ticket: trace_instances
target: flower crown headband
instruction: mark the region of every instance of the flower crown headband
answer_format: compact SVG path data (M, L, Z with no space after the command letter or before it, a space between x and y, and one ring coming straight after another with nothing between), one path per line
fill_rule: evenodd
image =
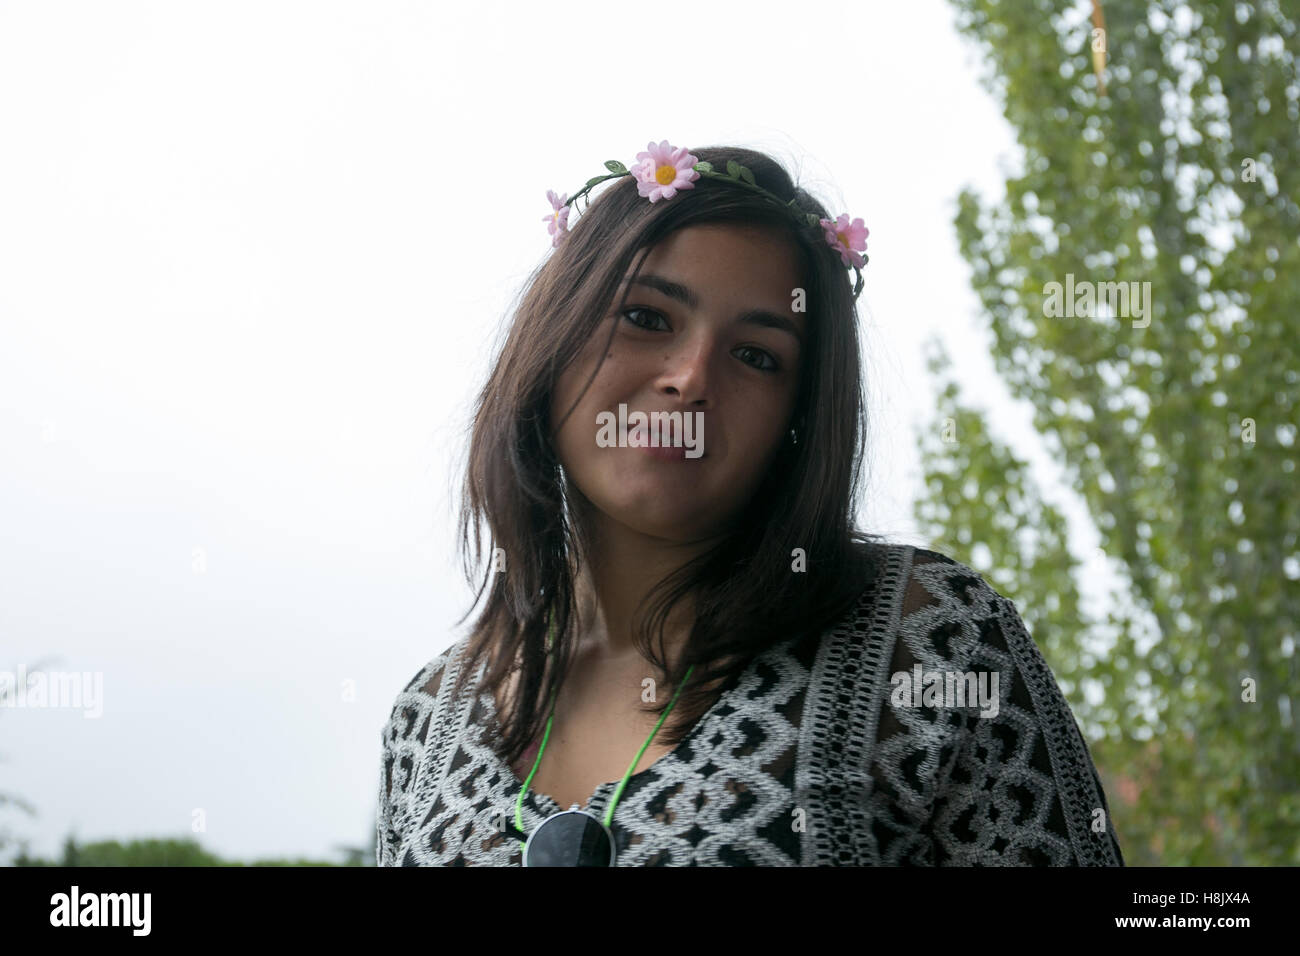
M860 217L850 221L848 213L841 214L835 221L799 211L795 198L786 202L756 184L753 173L746 167L729 159L726 174L715 171L711 163L698 161L685 147L674 148L665 140L657 144L649 142L646 150L637 154L638 164L631 170L615 159L603 163L611 173L589 179L583 188L571 198L547 190L553 212L541 218L547 222L553 248L558 248L569 236L568 217L575 200L584 199L584 213L589 204L588 194L595 186L605 181L631 175L635 177L639 194L653 203L661 199L671 199L678 190L694 188L695 181L703 177L723 180L762 194L792 213L803 224L815 228L820 226L824 240L840 256L845 267L854 269L856 280L852 294L855 301L864 285L861 270L868 261L865 251L869 231Z

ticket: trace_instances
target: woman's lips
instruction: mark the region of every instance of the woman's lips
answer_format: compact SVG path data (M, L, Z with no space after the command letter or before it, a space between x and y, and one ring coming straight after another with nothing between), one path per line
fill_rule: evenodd
M628 446L642 451L659 460L668 461L696 461L706 456L703 452L694 456L688 456L688 452L698 450L682 444L673 445L669 444L650 445L646 437L648 430L645 426L637 425L628 430Z
M639 450L643 451L655 458L662 460L677 461L688 461L699 460L703 455L693 459L686 456L688 449L684 446L642 446Z

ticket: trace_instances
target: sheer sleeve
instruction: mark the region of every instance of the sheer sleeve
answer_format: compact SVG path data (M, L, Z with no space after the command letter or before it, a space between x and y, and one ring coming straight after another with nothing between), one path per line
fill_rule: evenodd
M1103 788L1083 735L1042 654L1029 635L1013 603L985 587L991 599L986 606L991 613L975 622L979 639L964 669L997 677L997 691L981 709L969 709L959 735L951 771L938 788L929 827L936 865L992 865L1123 866L1123 860Z
M378 796L378 809L376 821L376 866L393 866L392 846L400 840L400 834L394 834L391 795L391 777L394 758L393 752L389 746L387 728L381 734L381 757Z
M1123 866L1122 857L1099 776L1081 732L1048 666L1013 605L970 568L934 552L917 550L905 589L878 732L870 808L877 859L885 865L994 865Z
M381 733L381 755L378 786L378 808L376 820L376 865L381 866L397 866L402 864L403 844L412 831L413 806L417 796L417 779L425 759L431 726L436 722L438 696L446 655L441 655L422 668L397 697L389 718Z

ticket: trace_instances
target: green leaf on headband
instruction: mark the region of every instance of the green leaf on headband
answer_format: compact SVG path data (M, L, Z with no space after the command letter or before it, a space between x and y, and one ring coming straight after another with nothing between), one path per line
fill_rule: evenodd
M704 173L713 171L713 167L711 163L707 161L701 161L694 165L693 169L698 172Z
M738 163L732 160L727 160L727 175L736 180L740 177L740 167Z
M751 185L756 185L755 177L747 167L742 165L738 167L738 174L740 178Z
M805 214L805 218L810 226L817 226L819 222L819 218L817 215L809 213L810 214Z
M591 187L601 182L605 181L606 177L604 176L598 176L590 179L586 182L585 187Z
M613 173L620 174L627 172L627 168L620 162L616 160L609 160L604 163L604 166Z

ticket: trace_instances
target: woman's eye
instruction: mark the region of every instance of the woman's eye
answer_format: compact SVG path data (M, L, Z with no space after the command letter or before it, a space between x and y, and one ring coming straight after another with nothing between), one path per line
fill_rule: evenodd
M628 317L634 313L643 313L656 318L666 326L666 321L662 315L652 310L639 307L633 307L623 311L622 316L630 323L637 327L652 330L656 330L653 325L653 320L648 324L644 321L640 321Z
M761 371L773 372L779 370L780 366L778 362L768 353L764 351L750 346L747 346L737 350L738 353L746 353L752 356L756 356L759 362L764 364L757 364L742 358L742 360Z

